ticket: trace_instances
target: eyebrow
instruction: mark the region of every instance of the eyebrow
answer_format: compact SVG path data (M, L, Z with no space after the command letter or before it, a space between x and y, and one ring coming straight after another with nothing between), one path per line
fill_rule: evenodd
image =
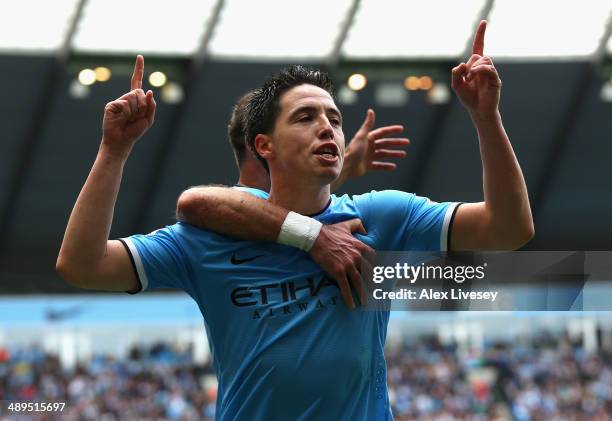
M290 114L290 118L294 118L297 114L304 112L316 112L318 108L313 106L307 105L299 107ZM326 107L325 109L326 113L335 115L337 117L342 121L342 115L338 109L331 107Z

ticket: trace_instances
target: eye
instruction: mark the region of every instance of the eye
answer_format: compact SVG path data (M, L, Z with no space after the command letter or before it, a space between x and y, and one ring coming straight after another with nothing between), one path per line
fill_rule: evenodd
M307 115L303 115L299 117L298 118L297 122L307 122L312 120L312 118L311 116L306 114Z
M335 117L331 117L329 120L332 124L336 126L340 126L341 123L339 118Z

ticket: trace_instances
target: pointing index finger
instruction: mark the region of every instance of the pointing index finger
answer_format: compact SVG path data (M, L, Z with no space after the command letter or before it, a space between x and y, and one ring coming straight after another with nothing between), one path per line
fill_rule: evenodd
M479 24L474 38L473 43L472 54L477 54L482 56L484 51L484 41L487 22L486 20L482 20Z
M144 59L142 55L137 55L133 73L131 81L131 90L140 89L142 88L142 83L144 71Z

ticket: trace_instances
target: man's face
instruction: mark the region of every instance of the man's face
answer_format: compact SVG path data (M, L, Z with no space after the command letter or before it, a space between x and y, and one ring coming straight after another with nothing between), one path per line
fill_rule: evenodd
M280 112L276 120L273 132L269 137L273 153L268 158L271 170L277 169L288 175L309 179L325 184L330 183L339 176L343 163L345 143L342 128L342 117L329 93L323 89L310 84L303 84L287 91L280 98Z

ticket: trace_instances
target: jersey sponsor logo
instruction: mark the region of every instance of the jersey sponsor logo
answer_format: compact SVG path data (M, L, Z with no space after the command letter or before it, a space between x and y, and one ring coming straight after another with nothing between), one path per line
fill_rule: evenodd
M230 260L231 264L236 265L238 265L250 262L254 260L263 256L264 255L258 255L246 258L240 259L237 257L235 253L231 256Z
M290 281L252 286L241 286L232 290L230 298L233 306L244 308L253 307L253 319L259 319L264 313L270 316L281 315L289 315L314 309L323 309L330 305L337 306L338 296L320 296L322 289L330 287L338 288L337 283L325 275L319 280L309 277L302 281ZM271 305L279 305L283 305L274 309ZM268 308L262 309L263 305Z
M325 300L321 299L317 299L314 303L310 302L299 302L292 305L285 305L280 308L257 309L253 310L251 318L254 319L260 319L264 316L270 317L291 315L295 313L324 309L328 308L330 306L336 306L338 302L338 296L333 296Z

